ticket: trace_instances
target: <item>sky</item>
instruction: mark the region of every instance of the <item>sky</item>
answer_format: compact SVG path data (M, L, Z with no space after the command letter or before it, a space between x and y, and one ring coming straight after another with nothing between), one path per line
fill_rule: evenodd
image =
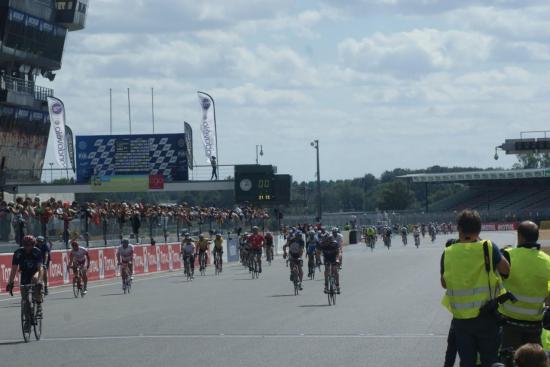
M521 131L545 130L550 114L550 3L546 0L326 0L314 1L266 0L90 0L86 29L68 34L62 68L53 83L41 80L43 86L53 87L66 106L68 123L76 135L109 134L109 88L113 89L113 133L128 133L127 87L131 89L133 133L151 133L151 87L155 90L156 132L182 133L184 120L194 128L194 151L196 164L206 164L198 127L202 114L196 93L199 89L212 95L216 103L220 164L254 164L256 143L264 146L260 163L277 165L279 173L290 173L296 181L315 179L315 152L309 142L319 138L322 179L341 179L359 177L367 173L379 174L397 167L415 169L436 165L450 166L511 167L516 158L502 154L496 163L493 149L507 138L518 138Z

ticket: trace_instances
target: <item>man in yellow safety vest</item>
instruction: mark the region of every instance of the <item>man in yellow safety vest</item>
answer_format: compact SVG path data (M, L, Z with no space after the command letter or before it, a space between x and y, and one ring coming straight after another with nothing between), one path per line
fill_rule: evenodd
M537 242L539 237L539 230L537 225L530 221L524 221L517 228L517 248L508 248L503 251L504 256L510 264L510 274L505 278L504 283L505 289L514 296L514 301L509 300L500 305L498 310L505 320L502 332L501 359L507 366L513 366L513 353L521 346L528 343L541 344L542 323L545 301L549 294L548 285L550 281L550 256L540 250L540 246Z
M447 290L442 303L453 315L452 326L461 367L475 367L479 355L482 367L489 367L498 360L499 337L498 339L499 328L494 301L501 293L499 273L506 276L510 269L508 261L502 256L497 246L490 241L481 240L479 236L481 229L481 219L477 211L465 210L458 215L457 224L459 235L459 241L447 247L444 252L441 259L441 286Z

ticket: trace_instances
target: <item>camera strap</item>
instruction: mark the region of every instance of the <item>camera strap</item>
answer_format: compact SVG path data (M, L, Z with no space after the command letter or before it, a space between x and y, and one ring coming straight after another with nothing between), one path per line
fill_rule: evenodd
M489 249L488 242L484 240L483 244L484 260L485 266L485 270L487 274L488 286L491 300L495 298L497 294L493 295L490 279L491 265L491 263L492 259L490 258L489 253Z

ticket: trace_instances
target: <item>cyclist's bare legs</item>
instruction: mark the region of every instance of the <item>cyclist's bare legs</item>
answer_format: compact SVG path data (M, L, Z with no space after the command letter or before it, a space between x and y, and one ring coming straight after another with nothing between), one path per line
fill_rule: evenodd
M87 286L88 280L87 273L84 268L82 272L83 289L86 290L87 290Z

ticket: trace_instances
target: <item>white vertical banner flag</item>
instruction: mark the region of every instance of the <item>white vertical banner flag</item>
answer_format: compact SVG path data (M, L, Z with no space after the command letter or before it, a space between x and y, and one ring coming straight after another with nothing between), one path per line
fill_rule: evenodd
M62 168L68 168L67 156L68 158L67 149L67 143L65 127L65 109L62 101L54 97L47 97L50 120L51 124L48 142L51 150L52 148L57 164Z
M203 143L205 151L205 156L208 164L210 164L212 155L217 158L215 130L214 111L214 103L211 98L211 97L203 93L198 92L199 99L202 110L202 117L200 129Z

